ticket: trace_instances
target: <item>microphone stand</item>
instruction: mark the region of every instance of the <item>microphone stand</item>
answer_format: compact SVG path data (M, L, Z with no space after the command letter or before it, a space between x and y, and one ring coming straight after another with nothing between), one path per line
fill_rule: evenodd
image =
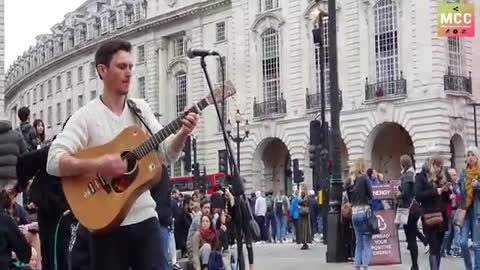
M251 238L252 233L247 223L245 223L244 218L250 220L251 214L249 206L246 202L244 191L243 180L240 178L239 169L235 161L231 146L228 139L217 102L214 95L210 78L206 67L205 56L202 56L200 61L206 79L216 112L217 117L220 121L223 138L226 149L229 162L231 164L232 182L232 194L234 197L235 202L233 207L234 215L232 215L232 219L235 229L235 237L237 245L237 269L245 270L245 260L243 252L243 238L245 235L245 240L248 252L251 256L253 264L252 236ZM245 209L250 216L243 217ZM224 96L223 92L222 98Z

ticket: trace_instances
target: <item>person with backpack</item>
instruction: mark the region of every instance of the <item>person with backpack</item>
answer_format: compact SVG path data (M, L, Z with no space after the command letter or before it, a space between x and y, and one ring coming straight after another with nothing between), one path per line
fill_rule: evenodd
M276 238L279 243L283 243L286 239L287 231L287 215L289 211L290 206L289 205L289 201L288 197L283 194L283 196L279 191L274 201L274 209L277 229L276 230Z
M273 194L273 192L269 192L266 197L267 210L266 215L266 229L268 237L268 242L272 243L270 242L276 243L276 232L277 228L274 210L274 199L272 198Z
M30 122L30 111L28 107L24 106L18 110L18 116L21 122L20 125L17 129L17 131L21 133L26 144L27 150L28 151L32 151L37 149L38 141L37 136L35 130L33 126Z

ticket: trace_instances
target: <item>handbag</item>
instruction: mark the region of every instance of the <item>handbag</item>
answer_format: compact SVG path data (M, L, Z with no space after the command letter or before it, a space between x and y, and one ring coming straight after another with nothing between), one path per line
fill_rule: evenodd
M378 219L373 211L373 210L370 209L366 211L365 219L366 219L364 223L363 224L362 229L364 233L369 233L373 235L379 234L380 232L378 221Z
M461 208L458 208L455 213L453 221L455 225L457 225L461 227L463 226L466 214L466 210Z
M408 219L410 214L410 210L415 201L415 198L413 198L408 208L404 208L398 207L397 210L394 223L400 225L405 225L408 223Z
M432 212L434 213L423 214L423 220L426 226L431 227L435 227L441 225L443 222L443 216L441 212Z
M303 216L307 216L309 213L309 208L307 207L301 207L300 210L300 215Z
M349 201L348 192L345 191L344 194L346 198L346 201L342 204L341 209L341 213L342 221L347 221L351 219L352 217L352 205Z

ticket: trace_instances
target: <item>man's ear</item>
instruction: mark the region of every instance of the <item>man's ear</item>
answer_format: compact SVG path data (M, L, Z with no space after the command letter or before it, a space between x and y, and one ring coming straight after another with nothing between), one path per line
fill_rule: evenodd
M106 74L108 71L108 66L107 66L103 64L98 64L97 67L97 71L99 75L100 79L104 80L103 79L105 78Z

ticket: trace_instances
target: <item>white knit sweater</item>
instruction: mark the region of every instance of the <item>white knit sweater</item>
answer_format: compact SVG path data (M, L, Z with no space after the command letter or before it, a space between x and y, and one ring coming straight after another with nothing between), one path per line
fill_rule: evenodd
M107 143L120 133L125 128L139 123L137 118L125 103L123 113L119 116L115 114L98 98L96 98L77 111L72 115L64 129L53 142L49 151L47 167L47 172L52 175L61 176L59 170L59 161L63 154L68 153L74 153L82 149L100 145ZM121 224L123 226L138 223L152 217L158 217L155 210L156 204L149 191L145 191L135 202L124 220ZM156 119L146 101L142 99L132 99L136 104L150 129L155 133L162 128ZM159 153L163 163L170 164L176 161L181 153L172 152L170 147L172 136L171 136L159 146Z

